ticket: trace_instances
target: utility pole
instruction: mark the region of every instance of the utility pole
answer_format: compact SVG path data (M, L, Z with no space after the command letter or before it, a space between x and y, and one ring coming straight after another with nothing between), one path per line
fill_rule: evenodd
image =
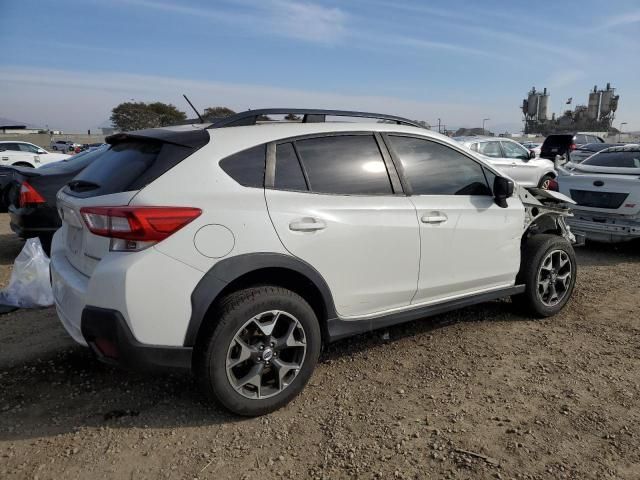
M626 122L622 122L620 125L618 137L618 143L621 143L621 139L622 129L623 125L625 125L628 123Z
M485 122L490 120L490 118L484 118L482 121L482 126L483 136L487 135L486 134L485 127Z
M438 133L441 133L441 120L442 119L438 118Z

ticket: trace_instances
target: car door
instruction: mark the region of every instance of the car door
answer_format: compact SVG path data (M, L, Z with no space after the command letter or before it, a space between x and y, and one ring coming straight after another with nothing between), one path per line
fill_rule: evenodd
M351 133L289 140L270 145L266 172L273 172L273 179L267 173L265 195L270 217L284 247L293 255L305 261L318 270L329 286L338 314L344 318L357 318L408 306L416 291L418 276L420 243L418 223L413 203L402 191L397 175L387 153L385 161L378 139L371 133Z
M537 186L539 181L540 174L539 170L539 166L535 160L530 159L530 155L528 150L515 142L505 141L501 141L501 145L504 153L505 158L511 165L510 176L519 183L525 186Z
M496 174L476 160L452 146L424 138L392 134L384 136L395 162L399 164L411 192L411 200L416 207L419 221L421 242L420 273L417 292L412 304L432 303L513 285L520 265L520 245L524 221L524 208L517 198L508 199L508 208L501 208L495 204L489 184L493 185Z

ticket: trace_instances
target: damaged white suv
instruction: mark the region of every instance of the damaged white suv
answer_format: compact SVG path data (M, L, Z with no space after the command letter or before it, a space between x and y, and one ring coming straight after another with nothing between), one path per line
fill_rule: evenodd
M323 344L348 336L507 296L535 318L556 314L570 298L577 277L572 235L565 224L568 198L555 192L521 188L456 142L397 117L354 112L269 109L242 113L214 123L118 134L108 138L110 149L59 192L58 206L63 225L53 239L51 271L58 316L76 342L89 346L101 360L134 368L182 367L193 371L209 395L239 415L259 415L281 407L296 396L310 378ZM368 123L329 123L327 116L368 117L377 119ZM265 116L286 113L298 114L302 121L283 123L264 121Z

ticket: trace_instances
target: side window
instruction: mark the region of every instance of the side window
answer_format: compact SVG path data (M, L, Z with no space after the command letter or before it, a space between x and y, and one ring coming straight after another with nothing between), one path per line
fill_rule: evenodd
M522 159L526 160L529 159L529 155L528 151L524 148L512 142L501 142L505 157L515 159Z
M38 153L38 149L35 147L31 145L27 144L18 144L20 150L24 152L34 153Z
M314 192L340 194L353 194L368 195L389 194L393 193L388 173L377 143L373 135L345 135L343 136L332 136L296 141L296 145L309 180L309 189Z
M403 166L405 174L415 194L422 195L492 195L487 183L482 166L461 153L447 146L427 140L409 137L390 136L391 146L399 158Z
M219 162L220 167L231 177L241 185L249 187L258 187L262 188L264 185L264 176L266 157L266 145L260 145L255 147L242 151L225 158Z
M10 151L19 151L21 150L18 144L16 143L5 143L7 144L2 144L3 149Z
M277 146L276 151L276 160L274 186L276 189L305 191L308 190L307 186L299 161L292 143L285 143Z
M501 158L503 155L502 151L500 147L500 142L494 141L487 142L483 142L478 144L478 152L486 156L494 158Z
M588 143L586 138L585 135L579 134L581 135L577 135L573 138L575 138L575 143L578 144L584 144Z

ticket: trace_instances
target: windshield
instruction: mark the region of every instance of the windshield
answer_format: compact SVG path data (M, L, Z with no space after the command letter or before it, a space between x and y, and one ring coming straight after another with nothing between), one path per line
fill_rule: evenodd
M640 150L633 150L635 151L613 152L603 152L594 155L583 162L584 165L588 165L606 167L631 168L640 168Z

